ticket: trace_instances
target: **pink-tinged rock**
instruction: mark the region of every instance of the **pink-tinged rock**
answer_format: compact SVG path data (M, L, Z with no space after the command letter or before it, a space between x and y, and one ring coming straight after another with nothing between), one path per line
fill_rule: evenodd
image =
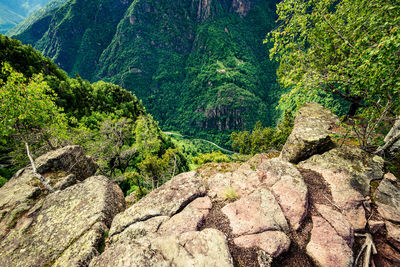
M346 216L352 224L355 230L364 230L366 223L365 213L363 203L370 194L370 185L371 181L381 179L384 174L383 169L384 161L381 157L373 156L362 150L356 147L342 146L342 147L333 149L321 155L315 155L303 162L299 163L300 167L318 172L329 185L334 203L342 209Z
M395 246L399 251L400 249L400 225L396 225L387 221L385 222L387 231L387 237L390 243Z
M285 216L292 228L296 230L299 228L307 213L308 199L308 189L299 171L291 163L283 161L277 157L264 162L258 166L259 171L263 172L263 178L262 182L270 189L280 205Z
M183 233L192 231L196 231L208 215L209 211L212 207L211 201L209 197L202 197L196 199L192 202L179 213L173 216L167 221L162 224L158 232L159 234L164 235L169 234L167 235L173 234L178 235Z
M310 241L306 248L307 253L319 266L324 267L351 267L353 263L353 257L351 248L347 244L347 243L342 237L338 235L335 229L324 219L320 217L316 216L312 216L313 226Z
M288 229L288 226L282 210L272 194L268 189L261 188L250 195L248 197L242 198L222 208L222 212L228 217L233 235L245 235L257 233L270 230L281 230L287 233Z
M244 235L234 239L234 243L238 246L244 248L250 248L257 247L264 251L270 255L274 258L285 252L289 250L290 244L290 240L288 236L284 233L280 231L267 231L261 233L249 235Z
M349 222L353 225L354 230L364 230L366 225L365 211L363 206L363 202L365 199L361 193L353 187L351 183L352 177L347 171L334 169L325 168L320 166L316 163L310 163L306 161L299 164L302 168L310 169L314 171L319 173L329 185L331 190L332 198L334 202L337 206L341 208Z
M316 204L315 206L318 213L335 229L336 233L340 236L346 241L350 248L352 247L354 240L354 231L352 226L345 216L339 212L328 206L324 205Z
M221 199L223 199L228 189L233 189L239 197L243 197L247 196L255 190L256 190L260 182L257 172L253 170L249 164L245 163L236 169L229 172L218 173L206 179L208 187L208 195L214 197Z

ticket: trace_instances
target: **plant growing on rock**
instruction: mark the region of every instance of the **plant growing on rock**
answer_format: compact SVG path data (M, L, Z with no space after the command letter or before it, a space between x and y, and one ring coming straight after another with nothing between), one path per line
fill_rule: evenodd
M0 80L0 135L2 138L11 137L17 142L21 142L25 145L26 152L31 164L34 174L49 191L53 191L52 187L48 184L45 178L36 171L36 167L29 146L43 137L50 147L54 147L50 138L53 136L61 137L65 136L67 121L61 109L54 104L55 96L41 75L34 76L32 79L28 80L20 73L13 70L9 64L5 63L2 69L2 73L7 76L7 81Z

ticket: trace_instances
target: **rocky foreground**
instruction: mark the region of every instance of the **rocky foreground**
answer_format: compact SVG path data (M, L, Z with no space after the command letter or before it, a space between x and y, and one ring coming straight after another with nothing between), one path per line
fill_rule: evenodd
M38 171L49 180L56 191L50 195L34 177L29 167L20 170L0 191L0 266L231 266L360 266L371 259L373 266L400 266L400 182L393 174L385 173L383 159L351 146L335 146L331 136L338 119L329 111L316 104L307 104L299 111L293 131L279 157L273 158L265 154L257 155L244 164L233 163L207 164L196 171L180 174L127 209L121 189L106 177L94 176L96 169L94 162L83 154L81 147L71 146L47 154L37 159Z

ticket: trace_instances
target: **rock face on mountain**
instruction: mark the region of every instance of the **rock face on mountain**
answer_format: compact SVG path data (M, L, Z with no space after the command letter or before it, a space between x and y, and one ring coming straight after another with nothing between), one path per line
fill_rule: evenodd
M1 216L2 235L0 239L0 266L41 266L47 264L57 266L273 266L301 266L342 267L361 266L370 256L376 266L400 266L400 221L399 217L400 187L398 179L392 174L384 172L384 161L355 147L337 147L332 143L328 148L308 150L306 159L294 165L280 157L271 158L269 154L261 154L242 164L236 163L207 164L194 171L178 175L125 210L122 193L113 182L102 176L91 176L92 162L80 152L76 154L85 162L74 174L70 171L75 164L69 154L73 151L80 151L78 147L69 147L49 154L37 163L46 171L54 167L68 169L59 177L76 176L75 185L67 184L54 193L47 195L41 188L31 189L33 178L29 179L29 167L17 173L13 179L0 190L0 195L4 197ZM325 117L328 111L317 105L312 104L304 107L300 117L310 105L315 117ZM26 189L26 195L10 197L5 192L18 192ZM302 132L303 120L296 120L297 132ZM104 243L104 233L109 228L108 237ZM329 121L337 120L329 113ZM59 158L70 159L61 164Z
M36 160L38 172L45 176L57 190L49 195L32 174L32 170L28 167L21 170L4 186L0 190L0 224L1 228L0 243L0 266L42 266L49 264L56 266L86 266L93 257L99 254L98 249L104 240L103 236L110 226L114 216L125 208L125 203L121 189L107 178L103 176L92 176L96 170L96 166L92 160L84 155L82 148L77 146L70 146L49 153Z

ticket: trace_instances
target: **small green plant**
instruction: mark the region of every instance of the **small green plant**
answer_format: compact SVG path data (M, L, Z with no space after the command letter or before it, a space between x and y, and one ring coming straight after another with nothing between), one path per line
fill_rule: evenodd
M238 199L238 196L235 190L231 187L230 187L226 189L224 193L224 200L228 201L229 202L233 202Z

